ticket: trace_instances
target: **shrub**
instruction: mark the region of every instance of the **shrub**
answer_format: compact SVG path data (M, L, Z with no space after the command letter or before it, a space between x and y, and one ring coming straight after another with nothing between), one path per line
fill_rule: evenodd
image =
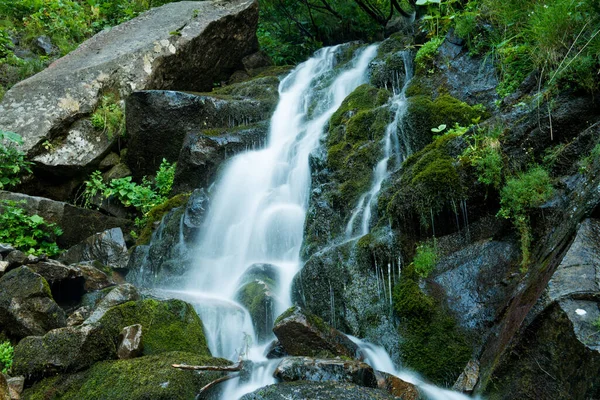
M437 249L434 241L432 244L424 243L417 246L416 254L413 260L413 266L416 273L421 277L426 278L433 270L438 260Z
M55 241L57 236L61 235L62 231L56 224L46 222L43 217L36 215L28 215L23 208L19 207L19 203L24 203L24 201L18 202L7 200L0 200L0 209L2 212L0 215L0 242L8 243L20 250L27 253L36 255L44 253L50 256L58 254L60 250Z
M476 169L478 181L486 185L499 189L503 178L502 172L504 163L499 138L500 130L491 130L483 133L479 132L474 134L469 140L469 145L463 152L461 156L461 160L468 163Z
M13 347L9 341L4 342L0 343L0 370L3 374L7 374L11 367L12 367L14 350Z
M21 136L15 133L0 130L0 189L8 188L16 185L20 183L20 178L23 173L31 173L31 163L25 160L25 154L18 149L17 146L23 143Z
M435 37L421 46L415 56L415 64L419 70L424 71L430 68L432 62L436 54L438 49L443 42L444 39L441 37Z
M550 177L545 169L540 166L534 166L527 171L509 179L501 191L501 208L497 215L504 218L510 218L520 234L522 257L522 268L526 268L529 263L532 234L530 224L530 219L528 213L533 208L538 207L551 198L554 191Z
M123 136L125 132L125 115L120 105L114 95L106 95L102 97L100 105L91 116L90 121L95 129L102 130L111 141L114 136Z

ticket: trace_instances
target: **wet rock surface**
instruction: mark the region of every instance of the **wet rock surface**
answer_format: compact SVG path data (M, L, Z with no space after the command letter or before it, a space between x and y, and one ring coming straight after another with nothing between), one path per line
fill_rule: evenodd
M142 340L143 328L141 324L136 324L123 328L119 338L120 342L117 349L117 355L119 359L128 359L140 356L143 352L143 344Z
M344 334L329 326L320 318L315 315L305 311L295 305L276 319L273 331L283 347L288 354L295 356L332 357L340 356L352 358L357 358L358 346Z
M318 359L306 357L287 357L282 360L275 370L274 375L279 380L284 382L301 381L316 381L318 382L329 381L355 383L359 386L377 388L377 381L373 368L367 364L359 361L353 361L334 359Z
M396 397L378 389L366 388L350 383L328 382L289 382L270 385L243 396L240 400L299 400L303 399L326 400L334 399L345 400L374 400L395 399Z
M97 261L103 265L111 268L122 269L126 269L128 260L127 246L121 228L113 228L86 238L83 242L70 248L65 252L60 255L59 260L68 264L89 261Z
M64 312L53 299L48 282L40 275L25 267L20 267L6 274L0 278L0 324L8 334L16 338L21 338L32 335L42 335L52 329L61 327L66 325L66 317Z

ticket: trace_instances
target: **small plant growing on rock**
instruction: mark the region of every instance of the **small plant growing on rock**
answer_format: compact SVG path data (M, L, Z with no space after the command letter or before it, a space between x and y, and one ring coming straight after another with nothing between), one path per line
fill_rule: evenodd
M508 218L512 220L520 235L522 256L522 269L526 269L530 261L530 249L532 238L530 220L528 212L532 209L540 206L545 202L549 200L554 191L550 176L546 170L540 166L534 166L527 171L507 180L506 184L501 191L501 208L498 214L499 217Z
M25 154L16 147L23 143L21 136L15 133L0 130L0 189L10 188L20 183L21 176L25 173L31 173L31 163L25 160Z
M413 260L413 264L415 272L421 277L426 278L433 270L438 260L438 256L435 241L432 243L424 243L417 246L416 254Z
M503 178L502 172L504 163L499 138L502 131L495 129L489 131L476 133L469 139L469 145L463 152L461 156L461 161L468 163L476 169L478 177L478 181L486 185L499 189Z
M104 132L111 141L114 136L124 136L125 130L125 122L124 113L114 95L106 95L102 97L100 105L92 115L90 120L93 127Z
M18 206L25 201L18 202L7 200L0 200L0 242L7 243L24 252L31 254L46 254L50 256L58 254L61 251L56 243L56 237L62 235L62 230L56 224L45 221L44 218L38 215L28 215L23 208Z
M444 39L440 37L435 37L421 46L415 56L415 63L418 70L423 71L427 70L431 65L439 47L440 47Z
M6 342L0 343L0 371L6 375L12 366L14 350L13 347L9 341L4 341Z

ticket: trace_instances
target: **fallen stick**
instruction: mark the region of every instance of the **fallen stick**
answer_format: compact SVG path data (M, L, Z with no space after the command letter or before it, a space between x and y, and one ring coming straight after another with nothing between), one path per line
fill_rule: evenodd
M214 386L225 381L238 377L238 374L233 374L231 375L226 375L211 382L206 385L200 389L199 395L200 395Z
M201 366L181 364L172 364L172 367L185 370L215 371L230 372L241 371L243 366L241 361L237 364L232 366Z

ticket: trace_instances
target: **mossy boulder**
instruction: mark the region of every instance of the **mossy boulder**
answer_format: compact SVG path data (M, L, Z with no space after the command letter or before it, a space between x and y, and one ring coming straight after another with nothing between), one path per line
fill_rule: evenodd
M328 381L322 382L298 381L296 382L287 382L270 385L243 396L240 400L302 400L306 399L319 400L328 400L332 399L341 400L379 400L396 399L396 397L384 391L377 389L362 387L352 383L334 382Z
M115 345L108 331L104 326L95 324L55 329L42 336L29 336L20 341L15 348L13 371L18 375L24 375L30 380L36 380L59 373L74 372L88 368L96 362L116 357Z
M115 399L130 400L189 400L194 399L202 387L214 380L223 376L222 372L201 371L188 371L172 368L171 364L205 365L224 366L232 364L227 360L185 352L170 352L157 355L147 356L127 360L105 361L96 364L88 370L78 374L66 375L45 379L24 392L22 398L26 400L45 400L50 399L73 400L85 399L90 400Z
M170 300L162 301L151 299L123 303L108 310L98 322L107 328L116 345L120 333L124 327L136 324L142 325L144 332L144 355L149 355L172 351L183 351L206 356L210 356L203 330L202 322L191 305L180 300Z
M0 325L10 336L18 339L32 335L42 335L51 329L62 327L66 325L66 314L53 299L49 284L44 278L27 267L20 267L9 272L0 278Z
M190 197L190 193L182 193L172 197L163 203L152 208L146 215L146 224L142 229L136 241L136 245L144 245L149 243L156 223L161 221L165 214L174 209L185 205Z
M358 346L344 334L326 324L321 318L294 305L276 319L273 331L284 349L289 354L295 356L305 356L327 358L341 357L352 358L357 358Z

